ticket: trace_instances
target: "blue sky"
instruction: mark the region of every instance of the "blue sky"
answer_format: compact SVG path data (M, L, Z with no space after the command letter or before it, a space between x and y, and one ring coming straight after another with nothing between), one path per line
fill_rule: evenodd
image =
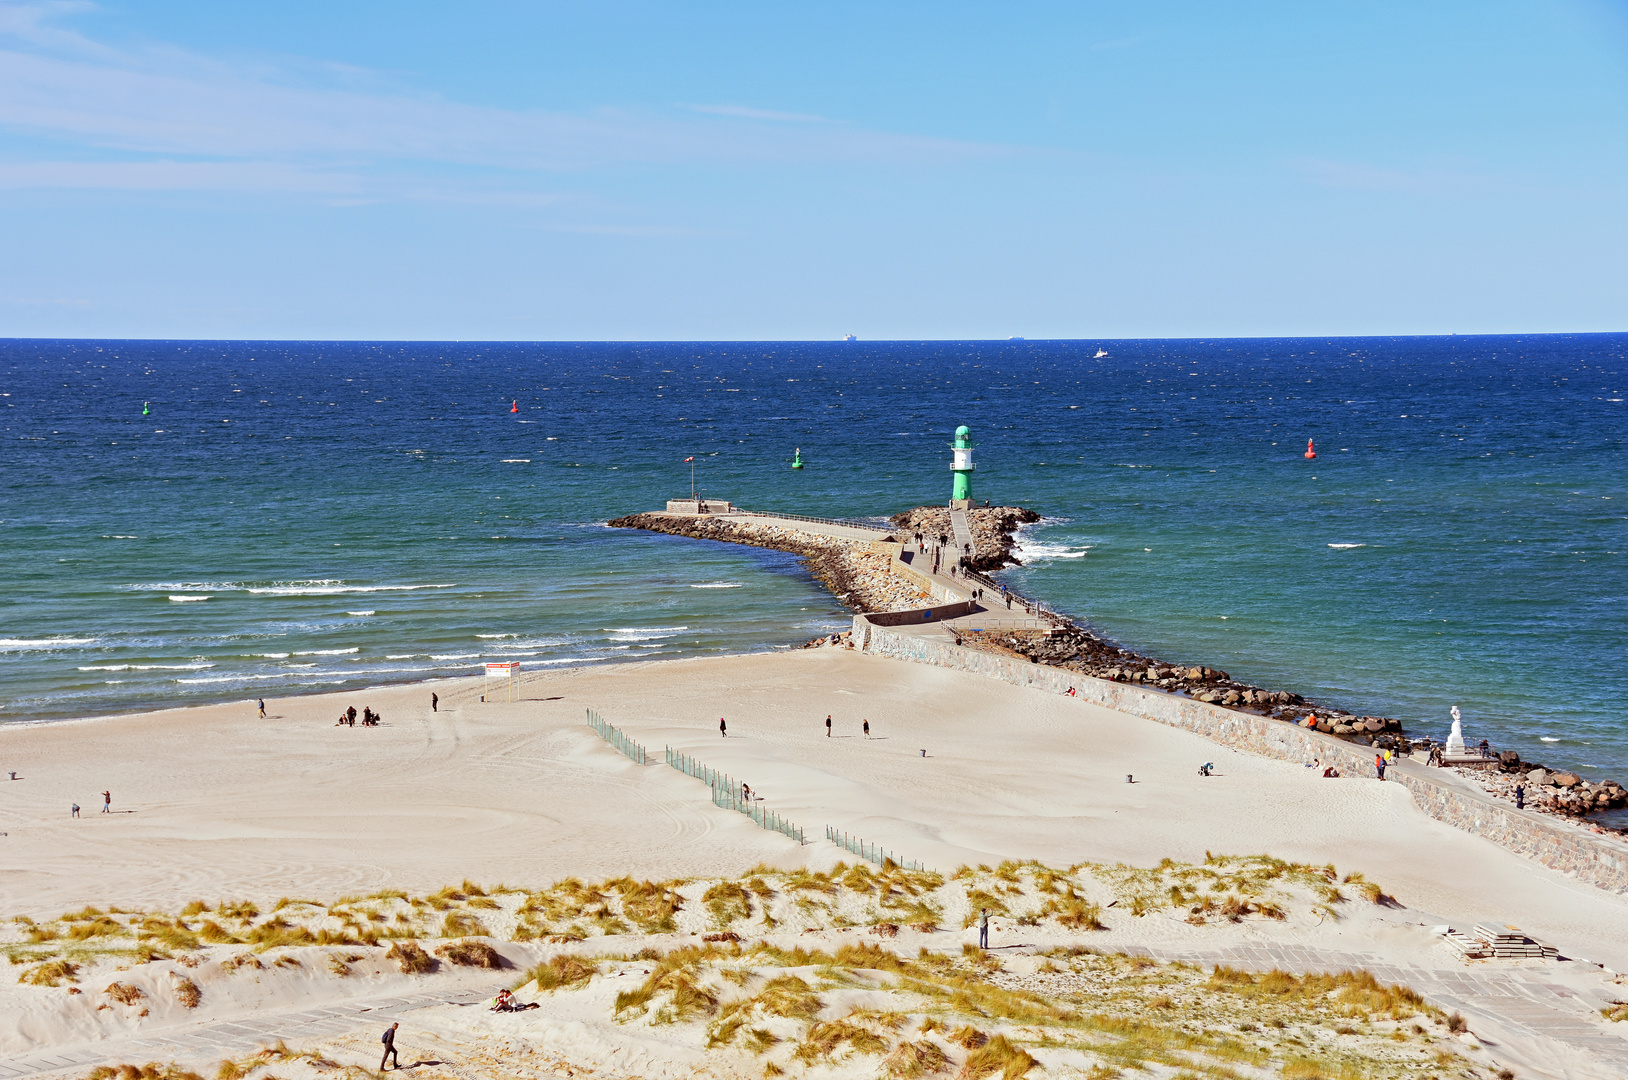
M304 2L0 2L0 336L533 339L1007 338L1628 330L1628 7L1621 3L788 3Z

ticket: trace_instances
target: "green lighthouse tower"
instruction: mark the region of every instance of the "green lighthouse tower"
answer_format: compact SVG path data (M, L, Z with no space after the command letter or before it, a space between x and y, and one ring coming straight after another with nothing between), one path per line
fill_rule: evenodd
M951 468L954 475L950 508L964 510L972 508L971 474L974 469L971 452L974 445L970 442L970 430L965 424L956 429L955 440L952 445L953 457Z

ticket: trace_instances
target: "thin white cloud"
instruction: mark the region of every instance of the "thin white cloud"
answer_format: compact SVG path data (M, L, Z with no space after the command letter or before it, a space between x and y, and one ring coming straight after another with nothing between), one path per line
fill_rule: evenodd
M1482 173L1465 163L1437 163L1411 168L1384 167L1367 163L1308 158L1292 161L1292 167L1305 178L1320 186L1377 192L1393 192L1413 195L1446 196L1532 192L1532 187Z
M797 123L827 123L827 118L816 115L792 113L729 105L690 105L690 110L699 113L714 115L778 122Z
M540 176L637 164L740 165L763 164L851 164L930 165L1030 153L1021 148L866 130L824 123L820 117L726 105L692 106L680 113L602 109L575 113L468 105L393 87L367 72L304 60L231 64L166 46L116 50L50 23L82 8L71 4L0 4L0 85L0 129L74 148L72 152L0 166L0 188L34 186L276 190L362 197L390 188L390 197L409 197L387 177L420 168L488 171L473 193L487 199L494 175L511 187L534 187ZM165 160L71 164L85 156Z
M39 188L61 189L295 191L325 194L343 194L363 191L364 183L360 177L335 173L321 173L276 162L84 161L37 161L16 163L0 162L0 190Z

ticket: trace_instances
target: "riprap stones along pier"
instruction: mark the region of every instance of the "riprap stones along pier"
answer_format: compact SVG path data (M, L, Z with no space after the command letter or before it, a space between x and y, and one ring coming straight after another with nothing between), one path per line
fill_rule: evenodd
M925 597L919 586L890 572L891 551L884 546L891 537L887 530L877 529L875 539L862 538L861 529L840 529L853 535L830 535L838 530L814 531L812 527L798 527L783 519L764 516L690 514L649 512L628 515L608 522L610 527L639 529L795 553L812 576L832 592L846 606L858 613L892 612L920 607Z

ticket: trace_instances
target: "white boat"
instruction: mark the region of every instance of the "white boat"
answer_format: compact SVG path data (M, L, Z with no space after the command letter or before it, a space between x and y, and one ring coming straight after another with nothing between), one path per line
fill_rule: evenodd
M1093 358L1102 358L1110 356L1105 350L1099 347Z
M856 335L849 333L843 336L842 341L849 342L856 341L857 339Z

